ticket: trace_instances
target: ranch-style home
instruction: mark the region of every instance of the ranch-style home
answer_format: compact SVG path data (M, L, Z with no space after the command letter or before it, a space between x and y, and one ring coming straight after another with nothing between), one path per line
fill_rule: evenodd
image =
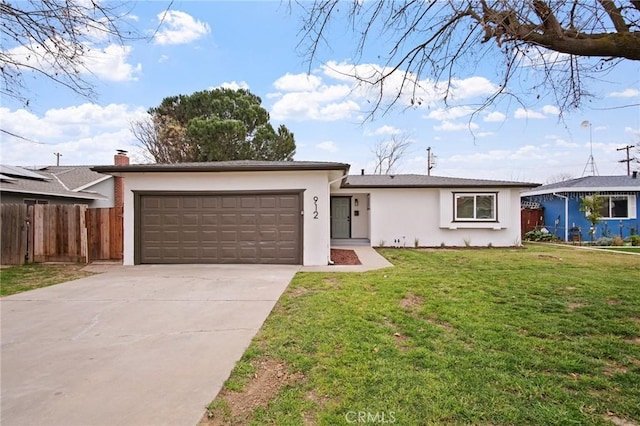
M601 218L593 234L594 239L617 236L625 238L640 232L640 220L637 215L640 210L640 179L636 171L630 176L587 176L546 185L523 192L523 201L531 205L540 206L543 210L543 219L541 225L560 239L566 241L589 239L591 225L585 213L580 210L581 202L584 197L597 195L603 199L603 205L600 214Z
M330 261L331 244L353 241L376 246L511 246L520 244L520 190L538 186L530 183L409 175L349 175L349 165L344 163L296 161L280 162L251 161L99 166L92 170L124 178L124 264L211 263L257 263L325 265Z

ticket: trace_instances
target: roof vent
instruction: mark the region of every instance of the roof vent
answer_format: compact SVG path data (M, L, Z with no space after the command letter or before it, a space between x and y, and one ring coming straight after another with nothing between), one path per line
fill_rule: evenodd
M637 179L638 171L633 171L632 173L632 177L633 179Z
M365 169L361 169L361 174L363 177L365 173Z

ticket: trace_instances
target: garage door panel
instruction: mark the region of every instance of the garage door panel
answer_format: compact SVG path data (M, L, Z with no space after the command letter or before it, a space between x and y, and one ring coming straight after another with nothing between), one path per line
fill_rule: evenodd
M259 198L259 204L260 208L265 209L273 209L277 207L277 201L276 196L263 196Z
M139 217L140 223L139 262L144 263L283 263L299 264L301 259L301 242L300 235L302 224L300 212L300 194L264 194L152 195L142 195L138 204L141 211Z
M173 213L171 214L166 214L162 215L162 219L160 225L179 225L180 223L180 216L177 214Z
M163 197L161 198L161 202L160 204L162 209L178 209L180 206L181 197Z
M298 200L297 197L291 196L283 196L279 198L279 208L282 209L292 209L296 208L298 204Z
M221 215L221 225L231 225L235 226L237 224L238 220L237 214L233 213L226 213Z
M182 197L181 200L181 207L184 209L195 209L199 208L200 204L199 201L200 201L199 197L195 197L191 196L193 197Z
M198 225L200 215L196 213L186 213L182 215L182 225Z

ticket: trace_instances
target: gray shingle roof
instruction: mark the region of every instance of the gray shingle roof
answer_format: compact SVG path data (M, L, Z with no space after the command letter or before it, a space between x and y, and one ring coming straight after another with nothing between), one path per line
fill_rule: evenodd
M240 160L236 161L206 162L161 164L137 164L117 166L96 166L91 169L101 173L124 172L214 172L237 171L275 171L298 170L341 170L348 171L349 165L344 163L330 162L304 161L267 161Z
M82 188L90 184L103 180L110 176L90 170L92 166L49 166L37 171L41 174L54 176L60 180L65 186L71 190L77 190L78 188Z
M452 187L513 187L530 188L540 185L535 183L476 179L458 178L410 174L404 175L349 175L343 188L371 188L402 187L406 188L415 187L433 188Z
M573 179L546 185L538 187L524 194L525 195L531 195L558 192L580 192L607 191L621 191L625 190L634 191L640 191L640 178L634 178L630 176L586 176L579 178Z
M13 180L3 180L0 184L0 191L5 192L46 195L52 196L90 200L101 200L109 198L102 194L87 192L79 190L88 185L109 178L110 176L94 172L90 170L90 166L60 166L58 167L48 167L38 170L35 174L39 175L40 179L31 178L27 178L28 173L21 177L16 175L12 175ZM28 172L34 173L34 172L27 169L22 169Z

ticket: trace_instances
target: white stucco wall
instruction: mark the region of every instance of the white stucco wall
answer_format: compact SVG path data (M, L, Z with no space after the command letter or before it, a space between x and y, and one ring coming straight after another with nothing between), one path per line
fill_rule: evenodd
M520 243L520 198L518 189L474 189L473 192L498 192L498 222L475 222L471 223L453 222L453 192L470 192L468 188L454 189L419 189L384 188L386 189L370 189L370 201L371 245L376 246L382 245L391 246L397 245L411 247L417 238L419 246L439 246L443 243L447 246L464 246L466 241L473 246L512 246Z
M303 265L326 265L330 255L329 208L329 171L292 171L290 172L209 172L175 173L123 173L125 183L124 234L124 265L134 264L134 191L231 191L290 190L303 190ZM318 197L317 206L318 218L314 220L314 196Z

